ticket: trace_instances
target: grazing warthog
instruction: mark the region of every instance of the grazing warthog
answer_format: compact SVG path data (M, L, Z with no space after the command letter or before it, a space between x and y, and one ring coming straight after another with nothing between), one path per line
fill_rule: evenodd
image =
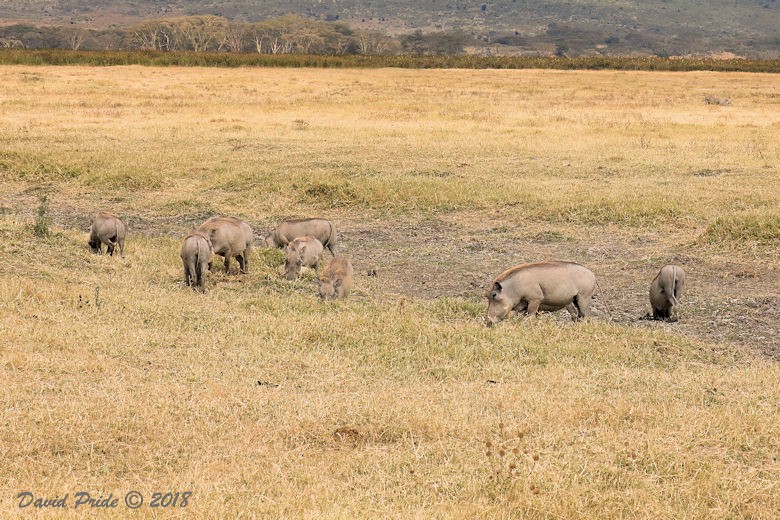
M570 262L549 261L536 263L520 264L505 271L494 280L488 296L488 306L486 324L491 326L499 322L513 311L526 311L529 316L533 318L539 310L548 311L556 311L565 307L575 321L589 315L589 308L596 285L595 275L582 265Z
M653 319L659 320L664 319L671 321L677 321L677 317L672 314L673 309L677 305L683 289L685 278L685 272L681 267L669 264L662 267L659 272L650 284L649 296L653 314Z
M729 99L725 98L721 98L708 95L706 96L705 97L705 102L708 104L722 105L725 106L731 105L731 101Z
M205 275L214 253L212 244L208 237L202 233L196 231L185 238L181 250L180 255L182 260L184 272L184 281L186 285L194 289L197 287L201 292L205 292Z
M321 242L315 238L307 236L297 238L290 242L285 249L285 277L289 280L295 280L300 272L302 267L312 267L316 270L317 269L323 253L323 246Z
M318 281L318 289L320 297L326 301L338 298L344 298L348 296L351 288L353 277L353 268L349 259L343 256L336 256L331 262Z
M230 259L235 256L239 263L240 273L246 273L248 269L248 261L253 239L253 233L251 227L240 219L229 217L211 217L196 230L209 238L213 247L214 254L224 257L225 273L229 272ZM209 270L212 270L212 264L209 262Z
M117 244L119 247L121 256L124 257L124 247L126 231L125 225L117 216L107 212L99 212L94 218L90 227L90 234L88 243L91 249L95 253L102 254L102 244L106 244L106 253L112 256Z
M311 218L309 219L301 219L287 220L281 223L266 237L265 241L269 247L283 248L289 243L297 238L307 236L313 237L320 241L325 248L326 246L331 253L335 258L336 253L335 249L337 241L337 234L336 229L331 222L325 219L317 218Z

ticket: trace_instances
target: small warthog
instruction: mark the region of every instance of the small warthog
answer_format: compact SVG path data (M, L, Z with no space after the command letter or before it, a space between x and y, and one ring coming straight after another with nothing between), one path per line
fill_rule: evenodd
M671 321L677 321L677 317L673 316L672 312L676 306L681 295L685 280L685 272L681 267L669 264L662 267L659 272L650 284L649 296L653 314L653 319L665 319Z
M248 261L251 250L253 235L251 227L245 222L239 219L231 217L212 217L202 224L197 230L210 239L213 247L214 254L224 257L225 273L229 272L230 259L235 256L239 264L240 273L246 273L248 269ZM212 263L209 263L209 270L212 270Z
M596 285L595 275L582 265L569 262L550 261L517 265L505 271L494 280L488 296L488 306L486 324L491 327L509 315L511 311L526 311L529 316L534 317L539 310L548 311L556 311L565 307L575 321L589 315L589 308Z
M95 253L102 254L102 245L106 243L106 250L107 254L112 255L118 244L121 256L124 257L124 249L126 230L124 223L115 215L108 212L99 212L94 218L90 227L90 234L88 243L91 249Z
M275 229L264 239L269 247L284 248L289 243L297 238L307 236L313 237L320 241L325 248L326 246L331 253L335 258L336 253L337 233L336 229L331 222L325 219L317 218L312 218L308 219L301 219L287 220L277 225Z
M331 262L318 281L318 289L320 297L326 301L338 298L344 298L348 296L351 288L353 277L353 268L349 259L343 256L336 256Z
M214 253L212 244L208 237L199 232L195 232L185 237L180 254L183 264L185 285L195 288L197 287L201 292L205 292L205 275Z
M300 272L302 267L311 267L317 269L321 260L323 252L323 246L321 242L315 238L307 236L297 238L290 242L285 249L285 277L289 280L295 280Z

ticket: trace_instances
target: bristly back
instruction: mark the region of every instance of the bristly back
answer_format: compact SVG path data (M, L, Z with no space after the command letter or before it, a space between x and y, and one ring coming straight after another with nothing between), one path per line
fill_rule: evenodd
M288 219L283 222L287 223L298 223L311 221L318 220L323 220L325 219L318 218L314 217L316 218L308 218L292 219Z
M560 266L569 264L576 265L580 265L573 262L555 261L541 261L543 262L525 263L511 267L503 272L495 278L494 282L500 282L504 280L520 270L536 268L537 267L545 267Z

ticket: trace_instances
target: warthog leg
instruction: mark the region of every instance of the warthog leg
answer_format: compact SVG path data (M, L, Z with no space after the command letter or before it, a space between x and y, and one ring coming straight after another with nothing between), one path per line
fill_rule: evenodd
M528 314L531 319L535 318L538 312L539 308L541 304L541 300L532 300L528 302L527 311Z
M580 317L580 315L578 307L572 302L565 306L566 309L570 314L573 320L573 321L577 321Z
M198 268L197 271L197 284L198 288L201 293L205 293L205 274L202 269L203 268Z

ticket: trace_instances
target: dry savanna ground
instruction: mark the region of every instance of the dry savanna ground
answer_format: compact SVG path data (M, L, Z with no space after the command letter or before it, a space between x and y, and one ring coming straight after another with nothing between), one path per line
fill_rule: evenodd
M780 265L780 82L776 76L755 74L432 70L370 70L29 67L0 68L0 444L0 517L17 513L16 493L27 491L49 498L69 493L71 509L40 513L44 519L72 515L75 491L118 496L137 489L147 499L137 515L150 516L357 518L776 518L780 512L780 350L778 269ZM178 248L186 231L215 213L240 216L261 235L285 216L325 216L341 229L341 251L353 258L357 274L353 296L327 305L316 298L311 272L292 284L279 277L280 252L255 246L248 275L213 273L204 296L182 286ZM577 325L554 313L531 322L515 317L490 330L483 326L484 292L493 276L514 263L552 258L578 261L595 270L601 286L593 318ZM683 265L689 277L677 324L644 321L648 284L662 264ZM91 255L85 243L90 215L103 208L119 213L130 229L125 259ZM193 491L186 509L148 508L153 492ZM707 106L707 94L732 98L731 106Z

